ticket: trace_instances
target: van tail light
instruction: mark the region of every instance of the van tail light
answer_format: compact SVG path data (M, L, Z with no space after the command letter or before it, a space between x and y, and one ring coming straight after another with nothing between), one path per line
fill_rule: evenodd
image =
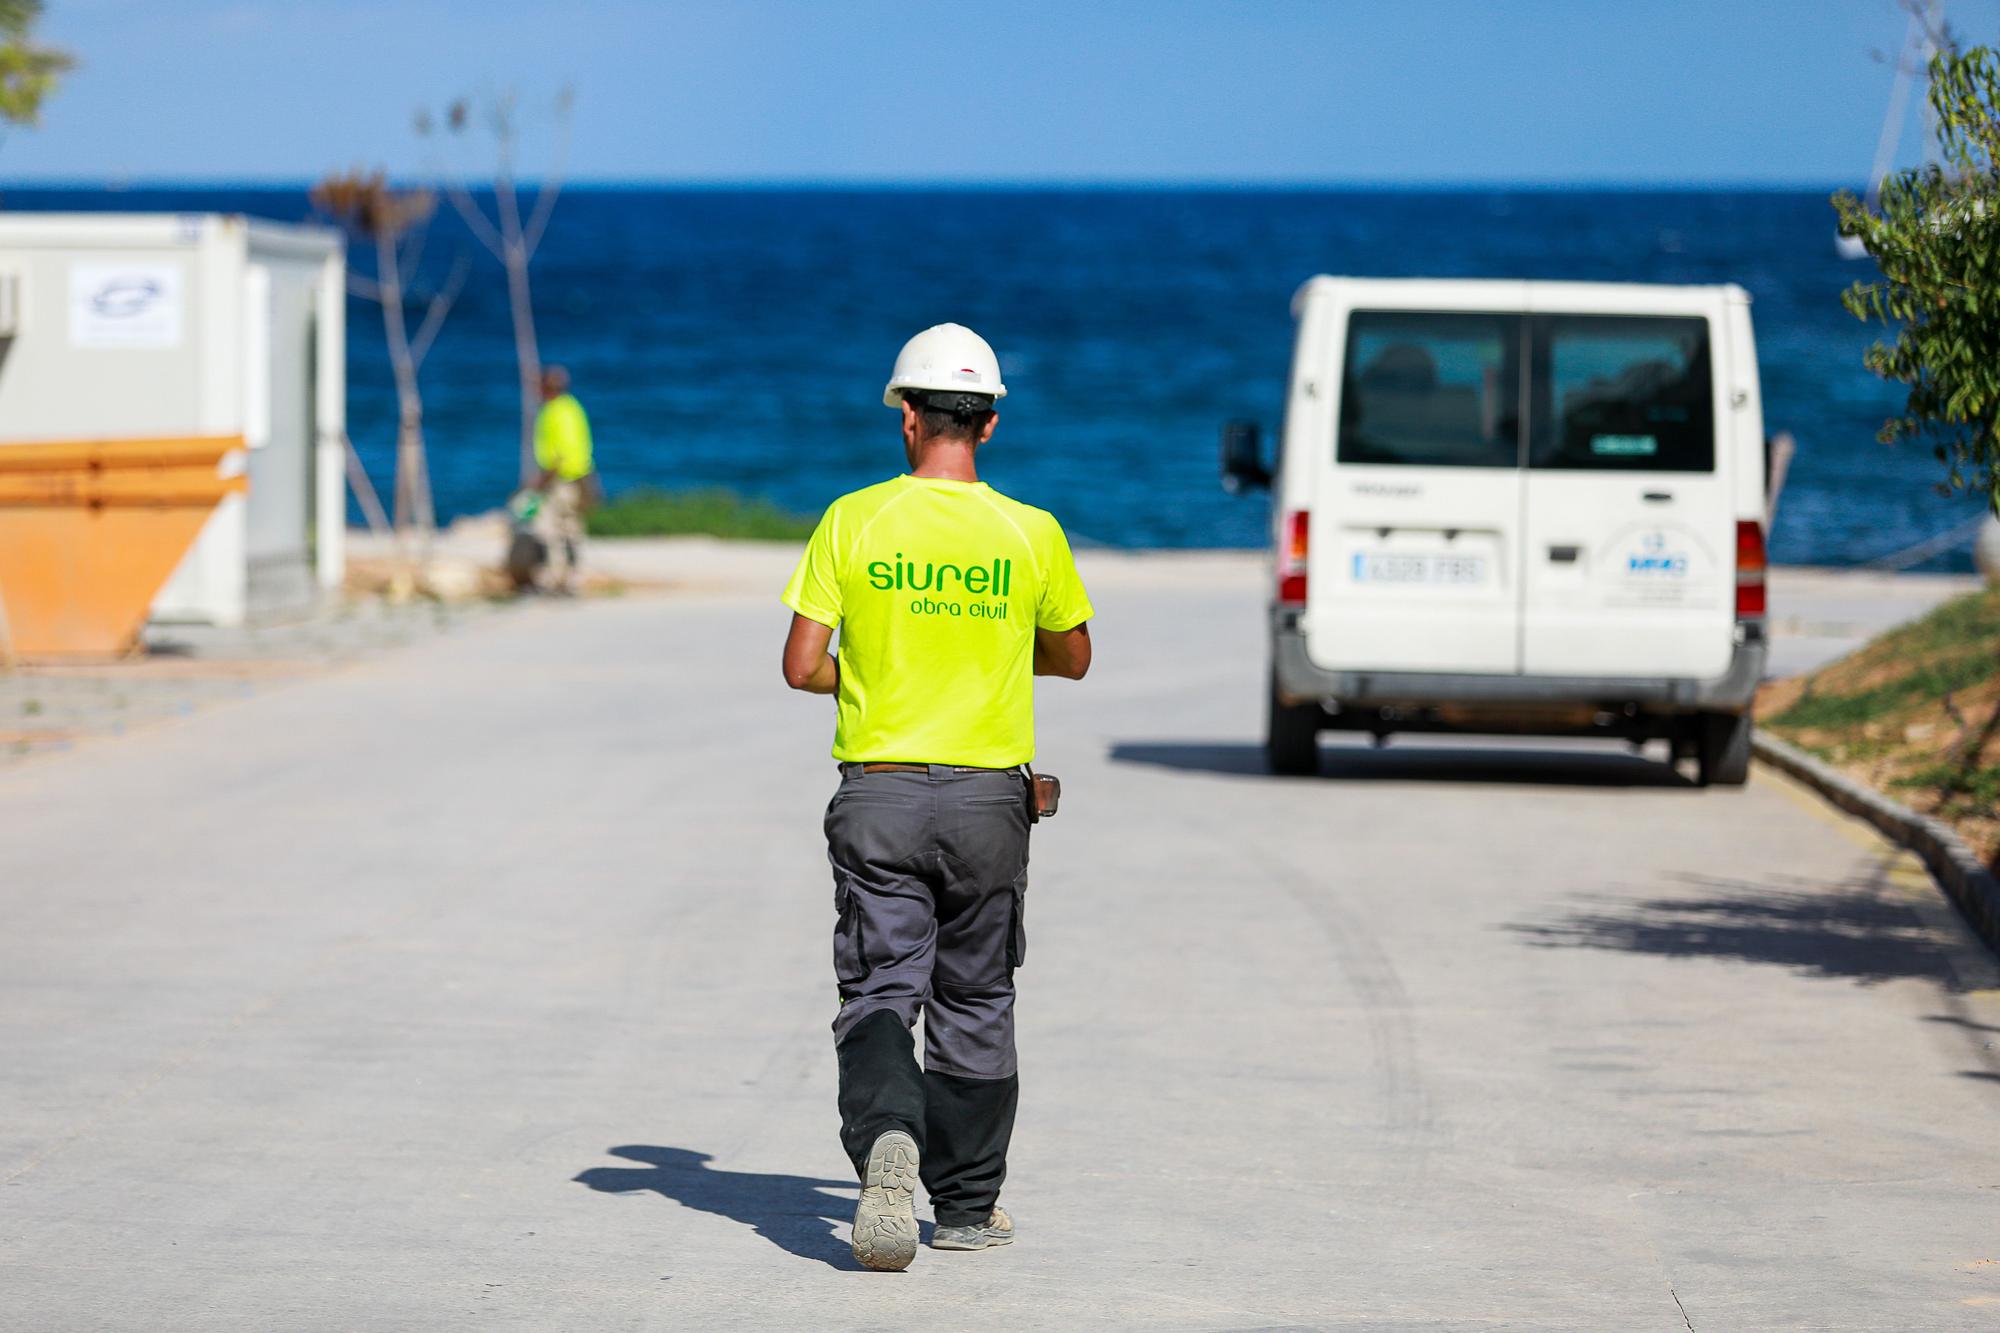
M1767 561L1763 528L1757 521L1738 521L1736 528L1736 588L1735 611L1738 619L1763 618L1767 613L1766 583Z
M1281 528L1282 538L1277 560L1278 600L1281 604L1302 605L1307 601L1307 580L1309 513L1301 510L1287 513Z

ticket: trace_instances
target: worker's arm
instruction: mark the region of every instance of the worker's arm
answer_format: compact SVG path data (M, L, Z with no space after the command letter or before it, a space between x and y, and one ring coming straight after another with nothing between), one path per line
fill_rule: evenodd
M546 494L559 478L555 469L543 468L533 482L529 485L528 489Z
M1056 676L1077 680L1082 679L1088 671L1092 658L1092 647L1087 622L1064 631L1037 629L1034 652L1034 674Z
M838 663L828 652L833 630L828 626L795 612L784 647L782 667L786 684L793 689L816 694L834 694L838 685Z

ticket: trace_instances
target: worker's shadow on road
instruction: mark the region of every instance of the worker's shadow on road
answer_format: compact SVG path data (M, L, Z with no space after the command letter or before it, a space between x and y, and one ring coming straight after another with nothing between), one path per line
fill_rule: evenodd
M1233 742L1114 742L1107 753L1110 761L1202 773L1256 777L1271 781L1412 781L1563 786L1693 788L1695 784L1660 759L1607 749L1549 749L1532 747L1454 747L1429 744L1383 749L1353 745L1322 745L1314 777L1280 778L1271 776L1261 744Z
M726 1171L711 1167L712 1155L686 1149L645 1145L627 1145L608 1148L609 1155L645 1164L638 1167L598 1167L585 1170L573 1179L595 1191L620 1194L653 1192L688 1207L752 1227L757 1234L787 1252L843 1269L861 1269L847 1243L836 1235L835 1224L852 1220L856 1182L770 1173ZM920 1228L927 1239L931 1224L923 1223ZM845 1197L828 1194L829 1190L847 1191Z

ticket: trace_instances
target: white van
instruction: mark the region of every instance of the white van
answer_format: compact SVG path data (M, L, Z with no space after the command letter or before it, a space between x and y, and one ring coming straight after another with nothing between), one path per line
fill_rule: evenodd
M1313 772L1320 730L1457 731L1670 740L1675 758L1694 758L1701 783L1740 785L1748 774L1752 700L1765 664L1766 451L1748 295L1740 288L1463 280L1377 280L1318 276L1303 284L1292 302L1297 328L1278 463L1267 470L1250 423L1232 422L1223 435L1226 486L1272 486L1275 553L1268 757L1274 772Z

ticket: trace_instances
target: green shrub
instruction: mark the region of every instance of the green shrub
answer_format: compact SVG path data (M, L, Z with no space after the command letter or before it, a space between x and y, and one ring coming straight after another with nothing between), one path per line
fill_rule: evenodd
M703 535L742 540L800 541L810 536L817 519L784 510L761 498L751 499L723 489L681 491L641 488L620 495L587 515L587 530L591 536L612 537Z

